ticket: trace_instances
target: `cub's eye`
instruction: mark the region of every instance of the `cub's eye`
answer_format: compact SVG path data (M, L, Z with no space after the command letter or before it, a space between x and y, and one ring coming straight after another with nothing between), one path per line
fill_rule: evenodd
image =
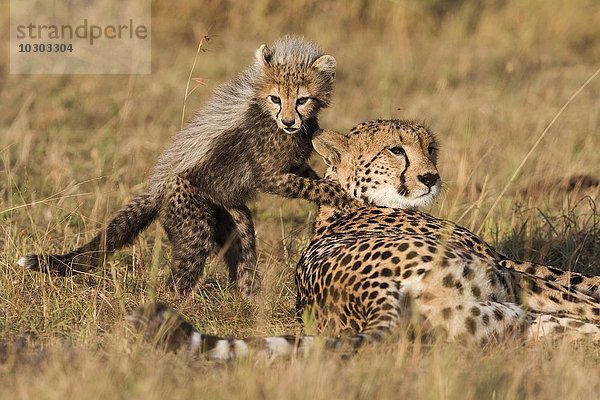
M277 96L271 95L267 97L272 103L277 104L281 104L281 98Z
M437 150L437 147L434 145L430 145L428 148L429 155L433 155Z
M388 149L392 154L400 156L405 154L403 147L397 146L395 147L388 148Z
M301 97L296 100L297 105L303 105L307 103L309 99L309 97Z

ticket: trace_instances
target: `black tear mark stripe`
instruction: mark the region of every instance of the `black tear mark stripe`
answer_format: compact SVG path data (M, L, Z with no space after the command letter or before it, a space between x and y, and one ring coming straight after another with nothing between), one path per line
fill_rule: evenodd
M410 166L410 162L406 153L404 153L405 164L405 168L403 170L400 175L400 184L399 193L405 197L408 193L408 189L406 186L406 181L405 174Z

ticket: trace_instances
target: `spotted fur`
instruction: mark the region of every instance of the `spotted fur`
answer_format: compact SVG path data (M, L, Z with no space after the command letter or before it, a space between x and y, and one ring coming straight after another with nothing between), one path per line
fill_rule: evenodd
M436 148L434 139L426 129L417 124L400 121L375 121L357 126L348 137L329 131L314 138L315 148L325 159L330 159L328 177L337 181L343 188L357 196L355 188L361 185L362 198L374 205L349 212L322 207L312 242L302 255L297 267L296 280L298 289L297 306L299 310L309 309L320 326L336 334L348 331L358 332L378 338L385 337L410 321L419 321L424 332L450 340L487 342L512 335L531 336L561 332L592 334L600 339L600 305L589 285L595 278L572 273L575 285L567 286L557 279L548 279L547 272L556 269L508 260L467 229L451 222L414 210L397 210L377 206L395 204L413 204L422 192L405 190L408 178L418 181L419 170L410 171L411 164L435 165L435 154L429 154L424 143ZM402 142L405 170L389 168L387 151ZM383 205L375 195L382 182L388 186L389 197ZM364 182L364 177L373 174L373 165L379 166L369 182Z
M270 358L274 357L303 355L311 351L315 346L315 341L320 341L325 349L333 351L349 353L360 346L365 339L362 335L357 335L340 340L339 338L316 338L312 336L279 336L246 338L242 339L232 338L227 338L206 334L195 328L179 313L165 304L157 302L137 307L125 319L132 324L134 329L143 333L146 339L168 350L183 353L190 359L202 357L217 361L228 361L244 357L253 356Z
M327 176L353 195L373 204L349 212L321 206L312 242L302 254L296 269L298 315L312 315L316 329L331 336L322 338L328 350L348 350L389 337L420 334L427 338L485 344L518 337L531 339L549 335L567 335L576 338L588 337L600 341L600 304L588 287L576 285L596 278L571 273L571 277L581 277L572 286L566 286L553 277L547 278L548 271L560 275L551 267L515 262L501 255L472 232L454 223L412 209L396 210L379 206L391 204L414 206L431 201L437 183L430 179L424 182L418 177L428 174L439 176L436 167L437 143L430 131L420 124L408 121L377 121L360 124L347 137L330 131L321 131L313 140L314 146L329 166ZM315 339L310 336L262 338L245 341L246 349L254 348L272 355L302 352L311 347ZM230 359L239 356L239 340L205 336L194 330L202 346L193 348L211 358ZM151 324L168 309L154 305L147 306ZM389 194L381 205L381 197L373 196L384 185ZM183 347L190 346L192 335L187 335Z
M159 215L173 248L172 273L168 280L168 286L181 294L189 293L201 275L206 258L222 248L231 277L244 296L252 296L257 288L255 236L250 212L246 205L259 191L347 208L355 201L333 182L319 179L317 175L306 163L312 151L311 139L318 128L317 113L330 104L335 74L335 58L323 53L318 46L299 37L285 36L269 46L263 45L257 50L255 63L231 81L219 87L207 104L185 128L175 136L174 141L158 160L146 192L135 198L115 215L106 228L85 245L65 255L32 255L19 258L18 264L36 270L46 271L59 275L68 275L88 270L101 264L105 256L128 244Z

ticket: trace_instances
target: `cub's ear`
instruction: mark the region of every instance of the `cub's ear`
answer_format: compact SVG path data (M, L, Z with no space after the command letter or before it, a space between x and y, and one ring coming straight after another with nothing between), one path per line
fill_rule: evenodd
M257 60L263 67L270 66L271 64L272 59L273 55L273 51L272 50L268 48L266 44L262 44L255 52L255 56Z
M318 71L327 74L333 79L335 78L336 61L334 57L330 55L323 55L315 60L311 66Z
M333 131L324 129L317 131L313 137L312 142L314 148L319 155L321 155L327 165L331 167L337 167L341 160L341 155L347 152L349 148L348 138L343 134Z

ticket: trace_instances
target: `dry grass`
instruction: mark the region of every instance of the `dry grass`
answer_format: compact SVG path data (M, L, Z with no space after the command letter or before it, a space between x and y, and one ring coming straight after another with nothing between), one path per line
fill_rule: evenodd
M600 5L594 0L561 1L517 0L465 1L455 0L344 2L262 0L254 2L153 2L153 74L149 76L8 76L8 58L0 59L0 340L7 345L0 350L0 398L157 398L190 396L216 398L595 398L600 388L599 348L563 343L512 344L492 349L467 349L450 345L421 349L402 344L371 349L346 362L320 353L307 359L273 364L246 362L224 367L202 362L187 365L183 360L132 340L121 320L127 309L154 297L174 301L162 286L170 251L160 227L154 224L133 246L113 256L106 270L74 279L56 280L16 268L14 261L24 253L68 250L90 238L115 210L143 188L144 178L179 126L182 99L198 43L208 31L212 37L198 57L194 75L206 82L186 99L187 116L203 102L216 84L230 78L248 63L256 47L286 32L299 32L319 42L338 59L339 70L334 107L323 114L322 126L343 131L363 120L377 117L424 118L443 143L440 165L446 190L432 212L481 231L484 238L510 255L600 274L600 216L597 187L571 193L539 182L550 182L577 174L600 177L600 80L595 80L581 92L558 119L488 218L488 211L546 125L575 90L597 69L600 58ZM226 335L278 334L298 330L293 311L294 293L292 271L299 252L307 242L307 226L314 208L307 203L262 196L251 206L256 220L260 261L266 273L264 295L254 304L245 303L225 288L224 268L217 262L208 265L206 283L180 305L182 312L208 332ZM8 9L0 15L0 30L7 39Z

